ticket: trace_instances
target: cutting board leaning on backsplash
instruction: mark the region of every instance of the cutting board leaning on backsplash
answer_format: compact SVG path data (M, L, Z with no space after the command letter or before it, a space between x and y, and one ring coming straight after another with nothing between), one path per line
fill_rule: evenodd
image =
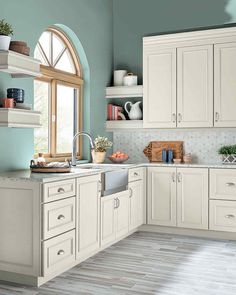
M148 144L148 145L143 151L145 155L149 160L151 162L162 162L162 150L164 149L169 150L169 149L173 150L175 160L176 159L183 159L183 141L153 141Z

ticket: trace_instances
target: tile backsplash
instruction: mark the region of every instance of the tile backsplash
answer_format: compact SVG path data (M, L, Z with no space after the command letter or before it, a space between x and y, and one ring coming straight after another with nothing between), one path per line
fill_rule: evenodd
M216 151L223 145L228 144L236 144L236 129L210 129L182 130L184 129L167 130L161 129L163 130L148 130L136 131L118 132L114 132L113 138L114 144L113 150L121 150L129 154L129 163L144 162L148 162L148 160L143 153L143 149L147 146L150 141L177 141L179 140L184 141L184 153L192 153L194 163L217 163L221 161L220 157Z

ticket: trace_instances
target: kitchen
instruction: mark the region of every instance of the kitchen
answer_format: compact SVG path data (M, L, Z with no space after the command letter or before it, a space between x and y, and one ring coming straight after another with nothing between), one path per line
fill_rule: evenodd
M186 1L97 0L43 1L39 3L24 0L21 6L16 0L1 3L0 37L12 36L11 47L0 50L0 92L2 103L0 110L0 284L0 294L232 294L236 293L235 279L236 185L235 155L236 127L235 95L236 55L235 1Z

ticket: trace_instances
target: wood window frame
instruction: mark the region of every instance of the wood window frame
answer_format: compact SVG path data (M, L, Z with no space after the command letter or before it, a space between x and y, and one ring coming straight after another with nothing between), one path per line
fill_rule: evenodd
M75 68L76 74L71 73L60 70L53 67L52 66L40 65L41 76L34 79L35 80L50 83L50 90L49 119L49 153L44 155L47 161L47 162L58 161L63 161L71 159L71 152L67 153L56 153L57 135L57 84L62 85L78 89L76 103L77 101L77 107L76 111L78 120L77 121L77 132L82 130L82 124L83 120L82 115L82 108L83 86L84 82L82 76L82 71L78 56L76 53L75 49L65 34L57 28L50 27L47 31L57 35L64 43L66 47L69 51L71 55ZM77 145L77 159L82 159L82 138Z

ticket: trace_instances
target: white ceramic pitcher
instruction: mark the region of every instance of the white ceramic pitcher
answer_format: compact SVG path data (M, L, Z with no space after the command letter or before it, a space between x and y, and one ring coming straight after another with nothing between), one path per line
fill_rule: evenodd
M142 112L140 108L141 101L139 101L133 104L133 103L129 101L127 102L126 102L124 107L128 115L130 120L141 120L142 118ZM128 106L130 106L130 110L128 110Z

